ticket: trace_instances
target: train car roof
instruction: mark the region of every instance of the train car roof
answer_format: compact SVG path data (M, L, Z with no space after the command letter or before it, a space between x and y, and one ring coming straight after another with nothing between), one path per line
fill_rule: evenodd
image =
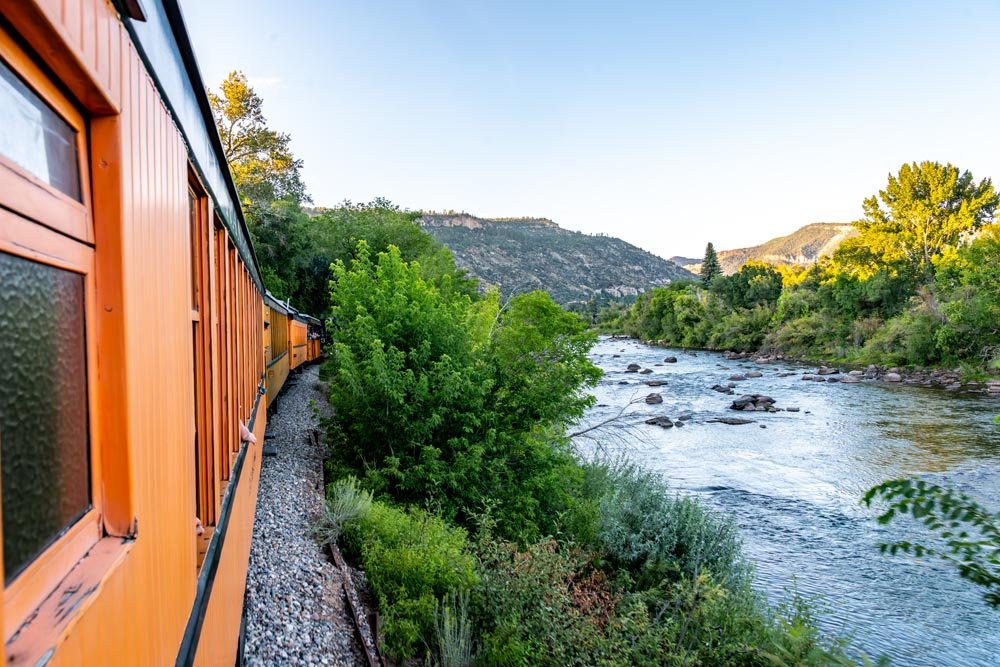
M216 212L228 231L260 292L265 292L259 267L238 195L217 130L204 83L201 77L179 5L178 0L116 0L122 19L165 105L185 140L190 160L214 203Z
M290 311L288 305L276 298L273 294L268 291L265 291L264 296L264 303L273 310L276 310L284 314L288 315Z

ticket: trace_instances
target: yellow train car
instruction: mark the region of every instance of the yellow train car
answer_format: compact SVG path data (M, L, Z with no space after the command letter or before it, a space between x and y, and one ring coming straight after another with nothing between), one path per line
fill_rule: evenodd
M295 370L308 361L308 324L302 316L294 310L289 323L291 354L290 369Z
M276 395L293 363L295 345L305 345L307 327L266 296L241 209L176 0L21 0L0 3L0 359L0 489L2 493L3 661L6 666L231 665L237 662L244 591L261 463L260 444L267 420L263 396Z
M276 397L287 379L290 371L289 318L289 309L269 293L266 293L264 300L266 387L266 395L270 403L272 397Z

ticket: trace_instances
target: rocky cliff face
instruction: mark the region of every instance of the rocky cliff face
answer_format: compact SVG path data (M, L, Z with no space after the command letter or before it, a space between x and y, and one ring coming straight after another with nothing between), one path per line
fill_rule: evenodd
M845 240L858 234L851 224L840 223L813 223L803 227L789 235L776 238L754 247L719 251L718 257L724 273L730 275L736 272L745 263L750 260L762 261L774 265L811 265L821 257L831 254ZM693 258L673 257L672 261L697 274L701 267L701 258Z
M422 227L451 249L460 265L486 283L498 285L505 294L518 293L539 289L548 291L556 301L565 304L607 297L633 297L652 287L665 285L673 280L693 278L692 274L673 263L616 238L605 236L592 236L563 229L545 218L485 219L465 214L451 215L424 215L419 221Z

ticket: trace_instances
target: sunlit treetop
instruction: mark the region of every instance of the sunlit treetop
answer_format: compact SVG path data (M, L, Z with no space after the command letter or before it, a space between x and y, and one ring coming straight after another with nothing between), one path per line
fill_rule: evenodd
M302 161L295 158L290 148L290 135L269 128L263 113L263 101L250 85L245 74L239 71L232 71L220 85L220 94L209 90L208 95L225 153L242 200L252 216L253 210L277 200L291 200L301 203L310 201L301 178Z

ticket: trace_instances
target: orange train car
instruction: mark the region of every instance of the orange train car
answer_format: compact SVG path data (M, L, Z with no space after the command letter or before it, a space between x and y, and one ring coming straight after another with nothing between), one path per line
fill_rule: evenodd
M290 372L289 311L288 307L273 297L270 293L265 293L264 303L265 349L266 381L266 396L271 397L277 396L285 382Z
M2 497L3 659L5 665L232 665L238 661L243 602L261 461L261 447L240 437L244 425L263 443L267 400L279 392L301 339L294 316L266 293L177 0L0 0L0 359L0 493Z

